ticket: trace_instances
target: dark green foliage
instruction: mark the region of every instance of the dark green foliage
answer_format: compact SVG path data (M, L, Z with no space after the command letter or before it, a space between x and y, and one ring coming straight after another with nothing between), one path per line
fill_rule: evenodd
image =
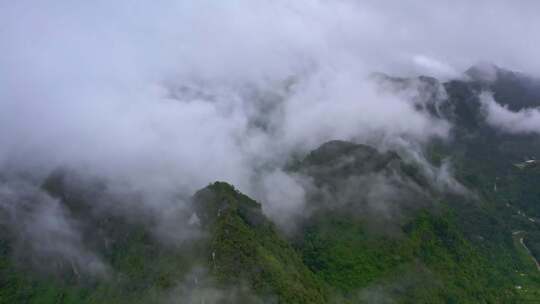
M5 256L0 258L0 303L148 303L160 300L167 289L174 287L188 270L193 259L184 254L164 249L156 243L149 240L143 231L133 231L122 244L116 245L111 249L112 253L106 260L110 264L111 270L108 277L103 277L88 283L72 279L68 281L45 274L37 274L23 270Z
M304 261L313 271L330 285L344 292L354 292L387 273L405 260L410 258L405 251L401 250L398 240L370 236L364 229L361 223L349 218L328 214L325 214L305 228L305 235L300 245Z
M506 272L491 263L480 250L464 238L449 214L437 217L433 216L428 213L422 213L405 227L403 235L396 237L378 236L370 234L363 229L363 225L351 218L337 217L327 214L305 230L305 236L300 246L305 262L315 273L352 302L362 298L363 290L369 290L370 286L384 286L379 292L399 302L410 303L444 303L458 301L454 303L512 303L516 301L516 294L511 280L506 276ZM409 278L405 282L401 279L405 277Z
M210 243L211 254L209 261L213 272L221 283L228 284L238 284L244 281L250 283L254 290L263 296L269 298L276 297L280 303L324 303L323 289L315 277L302 262L291 246L277 234L271 223L262 215L259 204L237 191L231 186L225 183L214 183L196 195L195 204L204 205L201 219L209 225L212 236Z
M377 150L369 146L336 140L328 142L310 153L303 160L297 164L295 169L302 173L313 177L316 185L321 186L328 186L333 189L336 189L343 178L353 175L359 175L384 171L391 169L394 163L401 163L400 157L394 152L379 153Z
M472 192L467 195L448 194L435 189L418 164L406 162L395 152L381 153L372 147L341 141L330 141L303 158L298 156L287 169L312 178L317 189L307 195L309 213L300 224L299 230L290 238L284 237L262 213L260 204L223 182L217 182L196 193L190 214L178 214L179 221L187 221L194 209L204 237L173 245L157 239L153 229L157 220L132 204L130 216L110 203L111 211L96 210L94 201L105 199L106 183L73 180L69 172L58 170L46 181L43 188L60 201L67 214L79 223L84 244L104 261L108 268L107 275L95 276L79 275L68 262L51 261L47 272L29 263L32 256L15 256L16 238L7 227L0 225L0 303L160 303L172 298L178 302L194 303L182 296L198 288L211 288L219 293L233 292L234 297L222 297L211 303L476 303L540 303L540 272L533 261L540 258L540 166L515 166L529 157L539 157L540 139L537 135L505 134L487 124L478 95L484 89L492 90L496 100L514 110L539 104L540 88L538 81L519 74L497 69L497 81L491 82L476 78L471 70L472 81L455 80L443 84L449 99L436 103L439 82L432 78L405 79L381 76L395 85L395 90L406 89L412 84L422 86L427 102L415 104L419 110L448 119L453 125L451 141L432 140L424 150L433 166L440 166L446 159L452 162L456 178ZM384 197L388 213L380 213L365 194L379 177L385 186L399 189L397 197Z
M493 91L496 99L502 104L508 106L511 110L516 111L524 108L540 106L540 79L529 76L519 72L510 71L490 64L487 68L491 69L493 74L493 79L482 79L481 74L481 67L473 66L465 72L476 82L480 84L486 89Z

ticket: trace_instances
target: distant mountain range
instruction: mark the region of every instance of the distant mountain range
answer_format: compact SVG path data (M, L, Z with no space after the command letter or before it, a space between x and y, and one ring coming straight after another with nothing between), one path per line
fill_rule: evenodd
M214 182L193 195L188 208L175 210L171 217L179 234L192 235L174 246L152 233L160 225L158 219L134 207L127 211L119 208L138 197L108 197L106 181L80 179L77 174L66 169L58 170L48 177L40 188L60 203L58 209L74 221L82 233L81 239L72 240L70 235L59 234L69 244L75 241L90 249L106 266L98 266L91 257L81 258L79 253L59 257L52 248L50 255L34 256L27 248L33 240L23 239L19 233L34 208L41 208L39 201L31 196L21 199L26 211L14 219L7 209L0 209L0 303L474 303L533 303L540 300L540 274L533 259L540 259L540 166L515 166L540 156L540 133L505 132L487 121L485 106L480 96L483 91L491 91L495 102L514 112L540 106L540 80L488 64L481 64L466 70L464 79L442 82L432 77L399 78L381 74L374 77L378 83L398 93L413 86L421 89L414 106L435 118L447 120L451 126L449 139L432 139L420 152L426 162L421 162L402 151L381 150L367 145L337 140L324 143L318 148L290 162L284 170L307 180L305 213L300 216L293 231L285 232L263 213L262 205L225 182ZM107 210L98 209L96 200L109 202Z

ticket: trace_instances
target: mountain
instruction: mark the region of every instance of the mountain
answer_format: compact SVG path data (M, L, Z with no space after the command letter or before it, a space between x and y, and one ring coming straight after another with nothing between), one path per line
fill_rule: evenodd
M479 84L493 92L497 101L506 106L513 111L517 111L526 108L540 106L540 79L529 76L525 74L504 69L492 64L487 63L483 63L471 67L464 73L471 78L472 82Z
M221 182L217 182L198 192L195 196L195 208L203 226L209 229L211 236L209 242L211 257L210 266L218 281L235 286L244 281L249 283L251 288L263 297L270 301L275 298L284 303L324 303L325 299L323 295L322 286L315 276L302 262L298 254L285 239L279 236L272 224L262 213L261 207L258 203L234 189L231 185Z
M225 182L215 182L198 191L190 198L178 197L178 202L188 202L181 208L171 208L166 217L140 207L138 195L112 196L107 181L84 177L66 168L53 172L40 187L41 192L21 191L26 194L17 198L20 210L0 209L0 303L524 303L540 300L540 273L534 259L540 260L540 167L533 158L540 152L539 134L507 132L488 122L480 92L491 90L495 101L513 111L540 106L540 81L522 74L486 64L469 68L466 79L443 82L431 77L405 78L376 75L376 81L386 88L399 93L413 86L420 88L420 94L414 98L415 107L436 119L444 119L452 125L450 140L433 139L414 154L426 159L411 157L410 152L338 140L328 141L309 153L290 162L283 170L292 175L301 176L306 183L305 209L293 231L284 231L267 216L262 205ZM45 228L54 239L40 239L39 229L30 234L39 242L20 233L29 227ZM65 222L51 222L35 216L35 210L47 211ZM76 227L80 235L70 234L68 227ZM448 163L453 169L452 175L446 172ZM62 251L49 245L60 244Z

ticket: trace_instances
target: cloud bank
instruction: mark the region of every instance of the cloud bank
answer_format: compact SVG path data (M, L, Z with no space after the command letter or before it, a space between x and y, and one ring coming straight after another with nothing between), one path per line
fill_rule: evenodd
M484 92L479 96L487 116L486 119L489 124L500 129L505 132L517 134L518 133L533 133L540 134L540 108L527 108L516 112L511 110L495 101L492 94L488 92Z
M372 71L363 44L373 38L384 18L351 2L318 2L289 5L284 2L240 1L235 4L226 4L161 1L151 4L119 2L113 4L101 1L92 4L74 5L68 2L58 2L54 5L22 1L15 4L3 4L1 40L4 50L0 63L3 72L0 79L6 89L0 92L0 163L5 172L22 170L45 175L58 166L65 166L109 178L113 181L125 181L152 192L175 190L193 191L213 180L228 180L249 193L251 179L259 168L276 164L293 151L311 149L326 140L336 138L364 138L370 136L410 136L420 140L445 133L445 126L418 112L398 96L379 92L365 78Z
M113 191L142 193L140 203L154 210L168 210L180 193L183 198L214 180L225 180L261 200L268 214L298 214L303 206L303 190L299 181L280 170L291 155L300 155L333 138L389 145L406 141L420 144L433 137L445 137L450 125L417 109L414 94L398 94L382 89L369 75L377 71L406 76L425 74L447 78L460 77L459 71L480 60L539 74L540 62L535 60L539 48L535 43L540 22L536 16L540 4L534 0L511 4L505 1L412 1L405 3L390 1L285 1L239 0L223 2L207 1L95 1L84 3L21 0L0 2L0 180L9 180L16 176L26 176L37 185L59 166L105 180Z

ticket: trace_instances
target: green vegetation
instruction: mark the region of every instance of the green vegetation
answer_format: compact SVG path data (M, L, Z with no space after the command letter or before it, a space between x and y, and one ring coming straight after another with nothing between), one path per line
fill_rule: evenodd
M381 153L372 147L341 141L330 141L308 154L304 159L297 158L286 169L310 178L315 186L307 195L307 212L292 235L283 235L262 212L260 204L223 182L214 183L196 193L187 214L178 214L178 221L194 220L201 237L175 245L156 238L154 218L129 219L120 212L101 213L93 211L93 200L101 197L105 184L99 183L70 188L65 172L55 172L42 187L60 201L66 212L81 224L82 240L109 267L105 275L93 276L77 270L77 265L59 258L47 262L43 270L31 263L34 257L19 254L16 235L0 225L0 304L23 303L42 304L59 303L227 303L540 303L540 272L533 259L540 260L540 166L523 165L525 159L540 151L540 137L533 135L503 134L485 123L477 93L486 87L493 90L498 98L516 97L515 83L522 75L501 73L504 77L492 84L456 80L443 84L448 93L448 100L440 104L426 104L431 114L445 116L454 126L451 142L432 140L424 151L431 165L440 166L447 160L451 161L455 178L471 191L466 195L445 192L435 187L421 166L394 152ZM531 93L509 106L513 109L533 104L537 95ZM420 78L427 90L437 84L436 79ZM388 78L405 86L408 80ZM377 185L384 191L368 193ZM400 190L385 197L390 188Z
M314 225L306 229L305 241L301 245L305 263L322 279L354 303L363 297L362 290L375 286L385 286L384 294L397 302L410 303L517 303L516 294L512 282L501 269L491 264L478 248L464 238L449 214L442 216L435 216L422 212L404 228L402 235L392 237L371 235L364 230L361 223L341 217L331 217L327 215ZM415 284L403 281L404 276Z
M169 288L173 287L189 269L190 265L195 262L192 258L193 254L186 255L187 249L179 253L165 248L152 240L147 233L140 229L134 229L123 241L116 244L110 251L111 255L103 254L112 269L107 277L95 278L79 278L72 273L61 277L31 272L20 267L10 258L6 255L0 256L0 303L38 303L42 304L57 303L151 303L159 301Z
M456 215L450 208L437 215L422 210L402 227L401 233L395 235L375 234L367 230L362 220L339 213L314 214L291 244L279 234L261 212L260 205L225 183L215 183L196 194L194 203L202 225L209 231L211 236L189 250L175 250L159 244L141 227L129 227L130 234L103 255L115 271L111 278L81 283L73 278L45 280L40 276L19 270L5 253L0 261L0 303L151 303L161 300L189 271L192 264L206 265L216 279L215 286L225 289L245 283L261 299L278 299L280 303L347 303L370 302L370 290L375 289L378 296L383 296L398 303L519 303L519 296L525 299L535 292L539 277L532 269L530 256L526 260L518 250L518 263L505 254L513 250L493 242L501 250L493 252L489 240L475 242L465 237ZM523 251L507 233L513 247ZM3 242L2 252L10 252Z
M206 214L201 219L208 222L212 236L210 243L211 257L209 262L214 273L220 282L228 284L237 284L243 281L250 282L252 288L264 297L277 296L282 303L324 303L323 289L314 276L307 268L290 245L276 233L271 223L263 216L258 203L238 192L231 186L225 183L215 183L196 195L196 204L201 204L207 210L199 214Z

